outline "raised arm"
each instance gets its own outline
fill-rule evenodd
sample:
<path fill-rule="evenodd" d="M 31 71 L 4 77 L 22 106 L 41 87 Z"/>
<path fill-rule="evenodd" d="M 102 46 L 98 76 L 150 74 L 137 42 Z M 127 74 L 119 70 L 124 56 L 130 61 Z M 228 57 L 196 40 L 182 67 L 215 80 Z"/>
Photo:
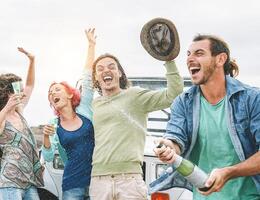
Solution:
<path fill-rule="evenodd" d="M 83 75 L 80 88 L 81 94 L 81 99 L 80 104 L 77 108 L 77 112 L 91 120 L 92 120 L 92 116 L 93 114 L 91 105 L 92 103 L 93 97 L 92 78 L 91 79 L 92 73 L 92 67 L 95 57 L 95 50 L 96 40 L 95 29 L 84 30 L 88 40 L 88 51 L 86 61 L 84 68 L 84 72 Z"/>
<path fill-rule="evenodd" d="M 97 36 L 95 34 L 95 28 L 91 29 L 85 30 L 85 33 L 88 40 L 88 48 L 87 53 L 86 60 L 84 68 L 86 70 L 92 71 L 92 67 L 95 57 L 95 52 L 96 38 Z"/>
<path fill-rule="evenodd" d="M 166 61 L 165 66 L 167 71 L 166 75 L 167 83 L 167 88 L 163 90 L 141 90 L 138 92 L 138 96 L 136 98 L 136 105 L 146 112 L 151 112 L 157 110 L 163 109 L 169 107 L 174 99 L 178 95 L 183 91 L 183 80 L 179 73 L 175 63 L 174 61 Z"/>
<path fill-rule="evenodd" d="M 35 82 L 35 59 L 34 55 L 33 55 L 27 51 L 22 48 L 23 47 L 18 47 L 18 50 L 22 53 L 28 57 L 29 61 L 29 65 L 27 73 L 27 76 L 24 88 L 24 91 L 23 91 L 26 96 L 25 97 L 23 100 L 24 107 L 25 106 L 26 106 L 29 100 L 33 90 Z"/>

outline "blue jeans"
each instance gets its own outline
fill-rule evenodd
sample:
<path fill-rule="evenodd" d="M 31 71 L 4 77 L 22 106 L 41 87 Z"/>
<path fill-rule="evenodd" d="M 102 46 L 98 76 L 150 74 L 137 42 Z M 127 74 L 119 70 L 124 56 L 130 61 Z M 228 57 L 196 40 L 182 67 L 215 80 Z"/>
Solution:
<path fill-rule="evenodd" d="M 39 196 L 38 195 L 37 188 L 35 186 L 31 186 L 31 187 L 27 189 L 13 188 L 15 187 L 0 188 L 0 199 L 7 200 L 40 200 Z"/>
<path fill-rule="evenodd" d="M 63 192 L 62 199 L 65 200 L 90 200 L 89 195 L 89 187 L 85 188 L 74 188 Z"/>

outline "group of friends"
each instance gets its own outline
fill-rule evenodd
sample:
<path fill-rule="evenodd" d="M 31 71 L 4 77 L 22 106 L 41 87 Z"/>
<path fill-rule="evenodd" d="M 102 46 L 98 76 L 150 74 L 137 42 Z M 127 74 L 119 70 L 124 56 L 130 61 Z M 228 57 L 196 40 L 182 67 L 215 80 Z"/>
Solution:
<path fill-rule="evenodd" d="M 171 164 L 175 161 L 175 155 L 179 154 L 189 159 L 210 175 L 205 185 L 210 188 L 207 192 L 193 188 L 193 199 L 198 200 L 206 199 L 215 200 L 255 200 L 260 199 L 260 155 L 259 151 L 260 137 L 260 90 L 242 83 L 234 78 L 238 73 L 238 66 L 231 60 L 229 47 L 225 41 L 213 35 L 199 35 L 195 36 L 187 52 L 187 65 L 193 85 L 189 90 L 183 92 L 183 81 L 173 59 L 165 62 L 167 85 L 167 89 L 154 91 L 138 87 L 131 87 L 123 68 L 117 58 L 110 54 L 105 54 L 95 58 L 95 52 L 96 40 L 95 29 L 90 29 L 85 31 L 88 42 L 88 48 L 86 61 L 83 71 L 80 88 L 76 89 L 65 82 L 55 82 L 50 85 L 48 93 L 48 99 L 57 117 L 57 130 L 50 124 L 43 127 L 43 144 L 41 151 L 45 161 L 52 161 L 57 149 L 65 165 L 62 184 L 63 200 L 144 200 L 148 198 L 148 189 L 142 177 L 142 166 L 146 132 L 147 116 L 149 112 L 171 107 L 171 115 L 163 138 L 157 140 L 166 147 L 154 148 L 155 155 L 163 162 Z M 0 146 L 1 150 L 0 181 L 0 199 L 7 200 L 35 200 L 40 199 L 36 189 L 43 186 L 43 168 L 39 160 L 36 144 L 33 134 L 23 115 L 23 109 L 27 104 L 34 88 L 35 78 L 35 57 L 22 48 L 17 49 L 29 58 L 29 64 L 27 78 L 21 94 L 16 94 L 12 87 L 12 82 L 21 81 L 20 77 L 11 73 L 0 75 Z M 149 188 L 165 189 L 179 177 L 174 171 L 172 176 L 168 176 L 169 180 L 157 181 Z M 100 95 L 93 99 L 93 94 L 96 89 Z"/>

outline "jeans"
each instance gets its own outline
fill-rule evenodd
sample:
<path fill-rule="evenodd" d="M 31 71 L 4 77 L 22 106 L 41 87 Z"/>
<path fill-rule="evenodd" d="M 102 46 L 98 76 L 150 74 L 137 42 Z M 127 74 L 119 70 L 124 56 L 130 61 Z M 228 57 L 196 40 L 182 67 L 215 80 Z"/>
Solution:
<path fill-rule="evenodd" d="M 89 195 L 89 187 L 85 188 L 74 188 L 63 192 L 62 199 L 65 200 L 90 200 Z"/>
<path fill-rule="evenodd" d="M 31 186 L 31 187 L 27 189 L 13 188 L 15 187 L 0 188 L 0 200 L 40 200 L 39 196 L 38 195 L 37 188 L 35 186 Z"/>

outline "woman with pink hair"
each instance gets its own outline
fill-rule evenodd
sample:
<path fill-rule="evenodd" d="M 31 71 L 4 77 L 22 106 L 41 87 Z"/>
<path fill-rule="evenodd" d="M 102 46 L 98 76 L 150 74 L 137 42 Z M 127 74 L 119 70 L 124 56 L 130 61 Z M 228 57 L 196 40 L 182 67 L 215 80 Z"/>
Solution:
<path fill-rule="evenodd" d="M 65 82 L 53 83 L 49 88 L 48 98 L 51 106 L 54 110 L 57 117 L 57 125 L 56 134 L 53 125 L 46 125 L 43 130 L 44 136 L 44 140 L 42 148 L 42 155 L 46 161 L 52 161 L 56 150 L 58 150 L 65 165 L 62 184 L 63 200 L 85 200 L 89 199 L 88 191 L 90 182 L 92 163 L 92 157 L 94 146 L 94 131 L 92 123 L 92 112 L 91 105 L 93 97 L 93 92 L 91 82 L 92 65 L 94 60 L 96 36 L 93 28 L 85 31 L 89 44 L 88 53 L 83 75 L 81 93 L 77 89 L 72 87 Z"/>

